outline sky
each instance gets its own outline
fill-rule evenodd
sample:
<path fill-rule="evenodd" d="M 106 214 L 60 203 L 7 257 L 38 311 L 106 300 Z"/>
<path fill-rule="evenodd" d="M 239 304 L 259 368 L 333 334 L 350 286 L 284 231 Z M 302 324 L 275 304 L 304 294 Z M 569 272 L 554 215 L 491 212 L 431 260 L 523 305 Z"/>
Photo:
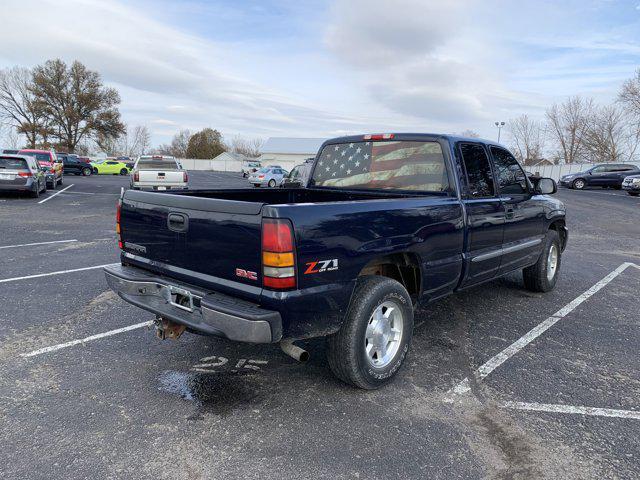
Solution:
<path fill-rule="evenodd" d="M 621 84 L 640 67 L 640 0 L 524 1 L 423 0 L 245 1 L 91 0 L 1 0 L 0 13 L 4 20 L 0 29 L 0 69 L 16 65 L 31 67 L 52 58 L 80 61 L 102 75 L 104 82 L 120 91 L 122 118 L 128 125 L 146 125 L 152 133 L 153 144 L 167 143 L 178 129 L 217 128 L 228 138 L 238 135 L 266 138 L 270 136 L 328 137 L 366 132 L 460 132 L 470 129 L 489 139 L 497 135 L 494 123 L 525 114 L 541 119 L 549 105 L 576 94 L 593 97 L 600 104 L 614 101 Z"/>

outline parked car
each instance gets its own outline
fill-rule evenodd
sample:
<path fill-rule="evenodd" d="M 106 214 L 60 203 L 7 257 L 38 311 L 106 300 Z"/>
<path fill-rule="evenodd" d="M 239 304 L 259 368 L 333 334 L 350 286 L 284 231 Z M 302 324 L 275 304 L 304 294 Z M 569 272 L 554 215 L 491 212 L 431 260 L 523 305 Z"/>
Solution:
<path fill-rule="evenodd" d="M 243 177 L 247 177 L 250 174 L 258 170 L 263 167 L 259 161 L 243 161 L 242 163 L 241 170 Z"/>
<path fill-rule="evenodd" d="M 280 186 L 288 172 L 285 170 L 276 166 L 269 166 L 261 169 L 249 175 L 248 181 L 256 187 L 264 186 L 273 187 Z"/>
<path fill-rule="evenodd" d="M 628 176 L 623 180 L 622 187 L 628 194 L 632 196 L 636 196 L 640 195 L 640 174 Z"/>
<path fill-rule="evenodd" d="M 280 185 L 281 188 L 298 188 L 306 186 L 306 184 L 310 175 L 312 165 L 308 163 L 304 163 L 294 167 L 284 178 Z"/>
<path fill-rule="evenodd" d="M 40 193 L 46 191 L 46 176 L 43 170 L 46 167 L 41 167 L 33 156 L 19 154 L 13 155 L 3 153 L 0 157 L 0 191 L 28 192 L 33 197 L 38 198 Z"/>
<path fill-rule="evenodd" d="M 19 151 L 19 155 L 26 155 L 36 159 L 40 167 L 43 167 L 46 179 L 46 186 L 50 189 L 54 189 L 59 185 L 63 185 L 64 168 L 61 160 L 56 153 L 47 150 L 29 149 L 24 149 Z"/>
<path fill-rule="evenodd" d="M 560 186 L 581 190 L 588 186 L 594 186 L 615 188 L 620 189 L 624 178 L 629 175 L 640 174 L 640 170 L 637 165 L 629 164 L 612 164 L 603 164 L 597 165 L 585 171 L 562 176 L 560 182 Z"/>
<path fill-rule="evenodd" d="M 63 153 L 57 153 L 58 158 L 62 161 L 64 168 L 64 173 L 68 175 L 79 175 L 88 176 L 92 175 L 93 171 L 91 164 L 88 164 L 80 160 L 79 156 L 75 154 Z"/>
<path fill-rule="evenodd" d="M 92 162 L 93 174 L 102 175 L 128 175 L 130 171 L 125 162 L 120 161 L 111 159 L 107 159 L 100 162 Z"/>
<path fill-rule="evenodd" d="M 285 353 L 302 360 L 309 355 L 292 341 L 328 335 L 328 364 L 339 379 L 365 389 L 378 388 L 396 375 L 411 345 L 414 309 L 451 293 L 522 270 L 525 288 L 538 292 L 552 291 L 557 281 L 567 237 L 564 204 L 546 195 L 555 193 L 557 185 L 550 177 L 530 182 L 511 153 L 496 143 L 470 138 L 423 134 L 384 134 L 336 138 L 323 143 L 306 188 L 287 190 L 208 190 L 159 194 L 127 190 L 120 199 L 116 215 L 121 265 L 104 268 L 108 283 L 125 301 L 156 314 L 159 337 L 176 338 L 186 330 L 251 343 L 279 343 Z"/>
<path fill-rule="evenodd" d="M 135 190 L 184 190 L 188 189 L 188 174 L 182 167 L 181 163 L 172 156 L 152 155 L 154 156 L 140 156 L 135 163 L 130 179 L 130 187 Z"/>
<path fill-rule="evenodd" d="M 79 156 L 78 159 L 81 162 L 89 164 L 91 163 L 91 159 L 89 157 Z"/>

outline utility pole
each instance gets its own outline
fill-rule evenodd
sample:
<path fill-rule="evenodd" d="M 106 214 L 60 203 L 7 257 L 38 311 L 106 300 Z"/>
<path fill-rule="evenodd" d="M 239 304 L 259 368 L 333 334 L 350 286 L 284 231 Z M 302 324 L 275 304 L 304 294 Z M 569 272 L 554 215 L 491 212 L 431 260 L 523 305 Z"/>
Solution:
<path fill-rule="evenodd" d="M 505 126 L 505 122 L 504 121 L 498 122 L 500 121 L 497 121 L 494 123 L 498 130 L 497 142 L 499 143 L 500 141 L 500 137 L 501 129 Z"/>

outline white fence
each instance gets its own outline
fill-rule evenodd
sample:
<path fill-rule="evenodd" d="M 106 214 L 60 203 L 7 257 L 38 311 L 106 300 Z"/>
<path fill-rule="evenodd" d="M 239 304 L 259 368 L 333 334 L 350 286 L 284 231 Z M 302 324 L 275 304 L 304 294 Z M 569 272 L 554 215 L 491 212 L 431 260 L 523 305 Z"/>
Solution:
<path fill-rule="evenodd" d="M 563 176 L 568 174 L 581 172 L 599 164 L 593 163 L 577 163 L 573 164 L 552 165 L 538 166 L 524 166 L 525 170 L 534 174 L 538 174 L 543 177 L 547 177 L 552 178 L 557 181 Z M 617 162 L 620 163 L 630 163 L 636 166 L 636 163 L 630 162 Z"/>
<path fill-rule="evenodd" d="M 242 165 L 241 161 L 223 160 L 214 160 L 192 159 L 178 159 L 182 164 L 184 169 L 189 170 L 223 171 L 236 172 L 240 172 Z"/>

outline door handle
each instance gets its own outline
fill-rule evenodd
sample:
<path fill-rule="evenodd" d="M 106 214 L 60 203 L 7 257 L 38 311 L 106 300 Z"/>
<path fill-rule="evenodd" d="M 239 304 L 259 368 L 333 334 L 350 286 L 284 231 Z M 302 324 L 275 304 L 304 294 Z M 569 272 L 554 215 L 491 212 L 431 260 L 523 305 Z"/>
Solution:
<path fill-rule="evenodd" d="M 515 216 L 515 211 L 513 207 L 505 207 L 505 215 L 506 219 L 513 219 Z"/>
<path fill-rule="evenodd" d="M 169 213 L 167 220 L 167 225 L 170 230 L 177 232 L 186 232 L 188 229 L 188 216 L 184 214 L 180 213 Z"/>

